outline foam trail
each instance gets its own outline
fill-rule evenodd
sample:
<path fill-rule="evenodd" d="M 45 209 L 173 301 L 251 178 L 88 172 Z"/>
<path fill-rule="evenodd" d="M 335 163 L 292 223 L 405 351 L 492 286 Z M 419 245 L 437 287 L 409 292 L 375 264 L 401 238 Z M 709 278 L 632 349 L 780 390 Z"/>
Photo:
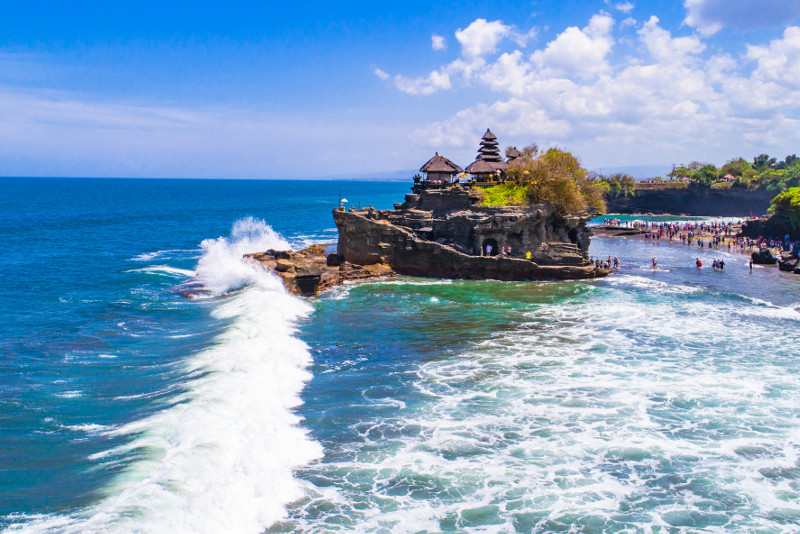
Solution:
<path fill-rule="evenodd" d="M 321 447 L 310 439 L 293 410 L 301 403 L 299 393 L 311 376 L 306 369 L 312 361 L 307 346 L 295 337 L 294 322 L 312 311 L 308 304 L 287 294 L 279 280 L 259 267 L 242 261 L 242 253 L 286 246 L 286 242 L 261 221 L 246 219 L 235 222 L 230 238 L 209 239 L 202 243 L 203 255 L 198 264 L 197 275 L 216 295 L 244 288 L 223 298 L 213 314 L 231 322 L 212 347 L 190 357 L 186 363 L 187 371 L 197 377 L 185 385 L 187 390 L 170 408 L 107 433 L 133 437 L 124 447 L 96 455 L 95 461 L 114 453 L 147 451 L 143 458 L 135 460 L 106 491 L 108 497 L 90 508 L 69 516 L 38 516 L 11 527 L 10 531 L 112 532 L 259 532 L 285 515 L 285 504 L 303 496 L 301 485 L 293 476 L 293 469 L 321 457 Z"/>

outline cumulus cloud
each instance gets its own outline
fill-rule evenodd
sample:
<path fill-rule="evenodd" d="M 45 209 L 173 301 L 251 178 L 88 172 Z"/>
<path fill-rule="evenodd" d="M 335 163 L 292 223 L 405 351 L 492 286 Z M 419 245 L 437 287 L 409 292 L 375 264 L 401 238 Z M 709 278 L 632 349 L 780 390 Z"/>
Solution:
<path fill-rule="evenodd" d="M 386 80 L 389 78 L 389 74 L 381 69 L 379 68 L 375 68 L 373 72 L 376 76 L 382 80 Z"/>
<path fill-rule="evenodd" d="M 441 71 L 433 71 L 427 77 L 411 79 L 400 75 L 395 76 L 394 81 L 397 88 L 406 93 L 414 95 L 427 95 L 443 89 L 450 89 L 452 86 L 449 73 Z"/>
<path fill-rule="evenodd" d="M 673 38 L 670 32 L 660 27 L 658 17 L 652 15 L 649 19 L 638 32 L 647 49 L 658 61 L 666 63 L 684 60 L 689 55 L 698 54 L 704 50 L 705 46 L 699 38 L 694 36 Z"/>
<path fill-rule="evenodd" d="M 611 54 L 615 45 L 613 16 L 601 12 L 592 17 L 584 28 L 569 27 L 530 53 L 495 40 L 442 67 L 439 71 L 462 76 L 466 71 L 471 84 L 487 88 L 497 96 L 494 102 L 476 104 L 415 131 L 411 139 L 423 145 L 457 149 L 474 148 L 475 141 L 488 126 L 511 144 L 539 143 L 565 145 L 600 165 L 665 163 L 700 158 L 723 161 L 734 155 L 763 152 L 776 145 L 775 152 L 796 151 L 800 136 L 800 46 L 800 28 L 788 27 L 780 37 L 759 45 L 747 45 L 745 54 L 718 53 L 709 55 L 702 35 L 672 33 L 654 15 L 639 25 L 632 47 L 640 53 L 616 58 Z M 502 52 L 493 60 L 488 52 Z M 421 85 L 433 82 L 423 78 Z"/>
<path fill-rule="evenodd" d="M 432 45 L 432 50 L 444 50 L 446 47 L 446 42 L 444 37 L 436 34 L 431 35 Z"/>
<path fill-rule="evenodd" d="M 740 31 L 774 26 L 781 27 L 800 17 L 800 3 L 796 0 L 684 0 L 684 6 L 688 12 L 684 21 L 688 25 L 697 29 L 701 35 L 708 36 L 716 33 L 725 27 L 733 27 Z"/>
<path fill-rule="evenodd" d="M 487 22 L 486 19 L 478 18 L 464 29 L 460 29 L 455 32 L 456 38 L 461 45 L 462 49 L 462 54 L 466 57 L 478 57 L 495 52 L 500 41 L 511 33 L 512 28 L 499 21 Z"/>
<path fill-rule="evenodd" d="M 791 89 L 800 89 L 800 27 L 789 27 L 784 31 L 783 38 L 771 41 L 768 46 L 756 46 L 748 45 L 746 57 L 757 62 L 757 67 L 753 76 L 764 81 L 777 83 Z"/>
<path fill-rule="evenodd" d="M 541 68 L 546 68 L 549 72 L 559 74 L 570 74 L 585 77 L 592 76 L 608 70 L 607 57 L 613 45 L 613 39 L 610 33 L 614 23 L 613 19 L 607 15 L 600 14 L 593 16 L 585 28 L 569 27 L 546 46 L 544 50 L 534 52 L 531 57 L 532 61 Z"/>

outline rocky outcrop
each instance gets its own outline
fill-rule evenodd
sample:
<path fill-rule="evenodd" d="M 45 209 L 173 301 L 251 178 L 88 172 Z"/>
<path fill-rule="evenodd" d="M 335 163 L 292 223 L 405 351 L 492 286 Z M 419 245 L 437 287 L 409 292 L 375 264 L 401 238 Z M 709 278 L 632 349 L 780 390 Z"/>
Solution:
<path fill-rule="evenodd" d="M 349 281 L 356 281 L 393 276 L 394 272 L 388 265 L 377 263 L 367 266 L 355 265 L 346 261 L 337 254 L 326 254 L 326 248 L 320 245 L 313 245 L 301 251 L 283 251 L 271 250 L 261 253 L 246 254 L 244 258 L 256 262 L 278 275 L 290 293 L 308 296 L 318 294 Z"/>
<path fill-rule="evenodd" d="M 789 218 L 784 215 L 773 214 L 769 217 L 746 221 L 743 225 L 741 231 L 741 235 L 755 239 L 760 237 L 767 238 L 771 238 L 779 240 L 783 240 L 786 235 L 790 235 L 790 240 L 795 240 L 800 239 L 800 231 L 793 226 Z"/>
<path fill-rule="evenodd" d="M 787 272 L 791 272 L 796 274 L 800 274 L 800 259 L 794 256 L 782 259 L 778 264 L 781 271 Z"/>
<path fill-rule="evenodd" d="M 386 264 L 399 274 L 455 278 L 513 280 L 579 279 L 603 276 L 609 273 L 588 263 L 590 232 L 584 224 L 592 217 L 589 213 L 566 217 L 558 215 L 550 204 L 522 207 L 481 207 L 474 204 L 478 199 L 468 190 L 456 187 L 432 192 L 418 189 L 394 210 L 378 210 L 370 209 L 347 212 L 336 210 L 332 213 L 339 232 L 338 252 L 346 261 L 361 265 Z M 510 255 L 497 254 L 508 247 L 512 250 Z"/>
<path fill-rule="evenodd" d="M 750 255 L 754 264 L 767 265 L 775 265 L 777 261 L 770 250 L 765 248 L 754 252 Z"/>
<path fill-rule="evenodd" d="M 742 216 L 761 215 L 767 211 L 774 193 L 759 190 L 753 191 L 742 188 L 719 189 L 699 187 L 678 188 L 638 186 L 631 196 L 606 197 L 607 212 L 626 214 L 665 214 L 703 216 Z"/>

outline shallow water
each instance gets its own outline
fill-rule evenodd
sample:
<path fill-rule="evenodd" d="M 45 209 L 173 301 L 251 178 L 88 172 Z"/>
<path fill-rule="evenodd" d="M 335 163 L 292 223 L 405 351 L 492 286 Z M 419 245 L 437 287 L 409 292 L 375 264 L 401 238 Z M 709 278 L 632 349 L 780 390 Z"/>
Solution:
<path fill-rule="evenodd" d="M 800 523 L 800 377 L 796 353 L 800 278 L 760 266 L 750 273 L 744 256 L 615 238 L 593 239 L 591 254 L 620 256 L 623 270 L 607 278 L 585 282 L 508 283 L 404 278 L 348 286 L 307 302 L 286 295 L 275 277 L 238 261 L 242 252 L 333 239 L 330 212 L 340 193 L 383 208 L 401 199 L 409 184 L 187 181 L 1 181 L 6 253 L 0 262 L 5 284 L 1 303 L 0 447 L 0 516 L 10 531 L 190 532 L 352 532 L 458 531 L 463 532 L 787 532 Z M 203 299 L 185 300 L 175 288 L 192 280 L 206 288 Z M 698 254 L 705 262 L 724 256 L 725 271 L 694 267 Z M 649 268 L 656 255 L 660 269 Z"/>

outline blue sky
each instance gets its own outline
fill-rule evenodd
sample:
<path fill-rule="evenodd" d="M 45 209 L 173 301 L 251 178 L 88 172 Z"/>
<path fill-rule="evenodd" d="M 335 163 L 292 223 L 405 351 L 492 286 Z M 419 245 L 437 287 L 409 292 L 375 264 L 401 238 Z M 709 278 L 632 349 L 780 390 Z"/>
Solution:
<path fill-rule="evenodd" d="M 800 0 L 698 0 L 641 2 L 593 1 L 338 3 L 266 2 L 185 3 L 115 2 L 0 2 L 0 176 L 87 176 L 289 178 L 361 176 L 418 168 L 437 150 L 465 167 L 474 157 L 481 134 L 490 126 L 503 145 L 556 145 L 575 152 L 589 168 L 668 164 L 698 160 L 719 164 L 732 157 L 769 153 L 780 157 L 800 151 Z"/>

